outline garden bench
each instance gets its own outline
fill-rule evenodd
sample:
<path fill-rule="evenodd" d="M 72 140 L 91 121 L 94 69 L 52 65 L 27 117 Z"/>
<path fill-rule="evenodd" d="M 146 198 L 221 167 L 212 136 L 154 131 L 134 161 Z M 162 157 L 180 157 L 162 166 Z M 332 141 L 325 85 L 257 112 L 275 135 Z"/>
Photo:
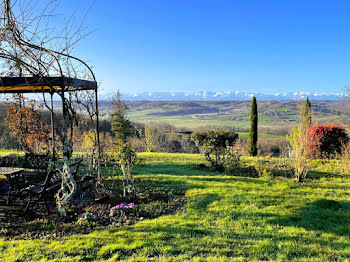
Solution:
<path fill-rule="evenodd" d="M 19 165 L 19 163 L 17 155 L 13 154 L 8 155 L 3 157 L 0 157 L 0 167 L 14 167 Z"/>
<path fill-rule="evenodd" d="M 24 159 L 24 163 L 23 161 L 22 167 L 29 170 L 24 171 L 22 175 L 31 176 L 35 176 L 40 178 L 44 178 L 47 174 L 48 165 L 49 163 L 49 159 L 48 155 L 41 155 L 30 153 L 26 153 Z"/>
<path fill-rule="evenodd" d="M 22 200 L 23 196 L 21 190 L 27 187 L 34 182 L 30 182 L 24 177 L 28 176 L 32 178 L 31 180 L 42 181 L 45 177 L 47 172 L 48 164 L 48 155 L 41 155 L 30 153 L 26 153 L 22 164 L 22 168 L 18 168 L 10 167 L 18 165 L 18 158 L 11 155 L 1 158 L 0 161 L 1 166 L 0 169 L 0 174 L 5 175 L 7 179 L 8 183 L 7 188 L 6 204 L 9 204 L 12 197 L 16 197 Z"/>

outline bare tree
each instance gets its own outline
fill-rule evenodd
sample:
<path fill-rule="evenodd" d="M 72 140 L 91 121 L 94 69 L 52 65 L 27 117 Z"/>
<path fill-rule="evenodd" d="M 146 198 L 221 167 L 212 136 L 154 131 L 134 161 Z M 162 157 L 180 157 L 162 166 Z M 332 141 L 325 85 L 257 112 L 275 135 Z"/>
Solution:
<path fill-rule="evenodd" d="M 287 139 L 291 146 L 294 155 L 295 177 L 297 182 L 302 182 L 306 178 L 309 167 L 308 158 L 310 153 L 311 145 L 310 147 L 313 136 L 314 135 L 309 133 L 309 129 L 311 125 L 311 114 L 312 114 L 311 110 L 307 102 L 303 105 L 299 105 L 299 122 L 297 128 L 293 128 L 291 132 L 287 137 Z"/>

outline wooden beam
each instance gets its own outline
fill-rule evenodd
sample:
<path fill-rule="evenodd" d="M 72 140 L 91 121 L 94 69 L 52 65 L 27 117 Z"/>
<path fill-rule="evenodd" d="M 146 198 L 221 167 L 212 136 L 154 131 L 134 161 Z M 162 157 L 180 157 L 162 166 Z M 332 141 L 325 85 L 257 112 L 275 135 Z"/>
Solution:
<path fill-rule="evenodd" d="M 0 93 L 43 93 L 58 92 L 62 91 L 62 87 L 64 87 L 64 91 L 68 92 L 84 90 L 97 90 L 97 83 L 93 81 L 84 80 L 80 79 L 65 77 L 0 77 Z"/>

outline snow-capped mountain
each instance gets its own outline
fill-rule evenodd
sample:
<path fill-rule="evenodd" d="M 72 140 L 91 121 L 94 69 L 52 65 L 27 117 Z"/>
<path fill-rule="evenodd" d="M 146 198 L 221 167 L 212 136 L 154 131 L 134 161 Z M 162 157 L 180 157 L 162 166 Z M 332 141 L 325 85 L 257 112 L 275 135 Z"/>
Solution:
<path fill-rule="evenodd" d="M 254 93 L 238 91 L 227 91 L 223 92 L 203 91 L 197 92 L 148 92 L 128 94 L 123 94 L 123 99 L 128 100 L 138 100 L 161 101 L 172 101 L 195 100 L 205 101 L 226 100 L 250 100 L 254 95 L 259 100 L 273 100 L 277 101 L 294 100 L 304 100 L 307 96 L 311 100 L 338 100 L 347 97 L 347 94 L 343 93 L 318 93 L 302 92 L 286 93 L 286 92 L 271 94 L 266 94 L 258 92 Z M 113 97 L 114 93 L 108 93 L 106 94 L 100 94 L 98 99 L 105 100 L 109 100 Z"/>

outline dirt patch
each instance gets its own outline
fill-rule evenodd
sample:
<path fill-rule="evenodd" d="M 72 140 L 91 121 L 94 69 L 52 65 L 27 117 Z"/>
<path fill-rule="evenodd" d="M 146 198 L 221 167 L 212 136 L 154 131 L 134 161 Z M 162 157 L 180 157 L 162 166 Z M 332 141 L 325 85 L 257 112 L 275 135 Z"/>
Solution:
<path fill-rule="evenodd" d="M 130 225 L 142 220 L 154 218 L 163 215 L 173 213 L 184 205 L 186 201 L 184 190 L 178 189 L 137 187 L 135 193 L 131 197 L 125 198 L 120 197 L 117 192 L 115 197 L 111 197 L 97 201 L 93 201 L 83 207 L 72 206 L 67 209 L 67 218 L 61 219 L 53 202 L 50 206 L 51 215 L 48 215 L 45 205 L 39 203 L 33 206 L 31 212 L 24 213 L 24 207 L 19 205 L 7 206 L 0 206 L 0 236 L 7 238 L 18 239 L 53 239 L 81 233 L 89 233 L 93 230 L 108 227 L 118 227 L 124 225 Z M 133 212 L 123 212 L 116 216 L 110 216 L 110 211 L 112 207 L 121 203 L 133 203 L 136 207 Z M 87 212 L 93 213 L 98 218 L 92 223 L 79 224 L 78 221 L 81 215 Z"/>

